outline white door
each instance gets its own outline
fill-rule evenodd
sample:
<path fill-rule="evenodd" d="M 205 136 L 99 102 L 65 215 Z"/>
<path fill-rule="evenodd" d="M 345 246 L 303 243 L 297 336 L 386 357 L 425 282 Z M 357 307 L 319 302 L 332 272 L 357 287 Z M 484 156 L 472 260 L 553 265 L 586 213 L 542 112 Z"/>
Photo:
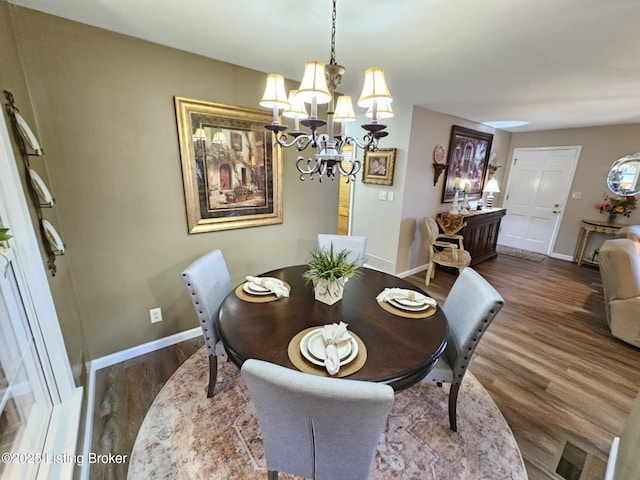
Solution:
<path fill-rule="evenodd" d="M 550 253 L 556 237 L 581 150 L 580 146 L 567 147 L 533 148 L 519 148 L 514 150 L 503 207 L 507 209 L 507 215 L 503 218 L 497 244 L 545 254 Z"/>

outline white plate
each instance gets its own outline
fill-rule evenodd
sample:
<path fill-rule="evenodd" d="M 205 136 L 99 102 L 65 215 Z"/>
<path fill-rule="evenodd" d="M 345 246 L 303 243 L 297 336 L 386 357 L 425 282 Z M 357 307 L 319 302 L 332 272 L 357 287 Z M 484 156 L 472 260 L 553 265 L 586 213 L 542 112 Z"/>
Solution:
<path fill-rule="evenodd" d="M 273 293 L 270 290 L 260 286 L 254 284 L 250 282 L 246 282 L 243 286 L 243 290 L 247 293 L 251 295 L 268 295 Z"/>
<path fill-rule="evenodd" d="M 316 329 L 306 334 L 301 340 L 300 345 L 300 349 L 303 356 L 310 362 L 316 365 L 321 366 L 326 366 L 324 360 L 320 360 L 314 357 L 308 350 L 308 342 L 310 337 L 319 333 L 321 334 L 321 329 Z M 357 355 L 358 351 L 358 345 L 353 336 L 350 341 L 351 345 L 351 351 L 349 355 L 345 358 L 340 361 L 340 366 L 345 365 L 354 360 Z"/>
<path fill-rule="evenodd" d="M 14 113 L 16 119 L 17 125 L 21 135 L 25 141 L 37 155 L 41 155 L 43 153 L 38 141 L 36 137 L 23 117 L 17 112 Z"/>
<path fill-rule="evenodd" d="M 53 251 L 60 253 L 64 253 L 65 248 L 62 240 L 58 233 L 48 220 L 45 219 L 41 221 L 44 228 L 45 235 L 50 244 Z"/>
<path fill-rule="evenodd" d="M 309 353 L 319 360 L 325 360 L 326 356 L 326 351 L 322 331 L 311 332 L 313 333 L 307 339 L 306 347 Z M 345 358 L 351 353 L 352 345 L 350 336 L 349 341 L 344 341 L 337 345 L 336 344 L 340 361 Z"/>
<path fill-rule="evenodd" d="M 29 167 L 29 173 L 31 182 L 39 197 L 41 198 L 45 205 L 50 207 L 54 205 L 54 200 L 49 191 L 46 185 L 36 171 Z"/>
<path fill-rule="evenodd" d="M 396 302 L 404 306 L 416 308 L 421 307 L 428 305 L 425 301 L 418 301 L 401 298 L 394 299 Z"/>
<path fill-rule="evenodd" d="M 431 306 L 428 304 L 422 304 L 415 302 L 411 302 L 417 305 L 413 306 L 403 303 L 396 299 L 391 299 L 387 302 L 395 307 L 403 310 L 412 311 L 422 311 L 427 310 Z M 407 299 L 406 302 L 410 302 Z"/>

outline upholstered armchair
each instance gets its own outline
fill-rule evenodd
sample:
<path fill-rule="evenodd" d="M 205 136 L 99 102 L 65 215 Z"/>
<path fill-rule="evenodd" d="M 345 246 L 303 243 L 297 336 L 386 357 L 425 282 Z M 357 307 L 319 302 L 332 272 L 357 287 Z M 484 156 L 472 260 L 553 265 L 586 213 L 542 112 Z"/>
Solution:
<path fill-rule="evenodd" d="M 599 263 L 604 295 L 606 317 L 613 336 L 640 348 L 640 239 L 634 240 L 632 235 L 626 238 L 617 238 L 605 241 L 599 251 Z"/>

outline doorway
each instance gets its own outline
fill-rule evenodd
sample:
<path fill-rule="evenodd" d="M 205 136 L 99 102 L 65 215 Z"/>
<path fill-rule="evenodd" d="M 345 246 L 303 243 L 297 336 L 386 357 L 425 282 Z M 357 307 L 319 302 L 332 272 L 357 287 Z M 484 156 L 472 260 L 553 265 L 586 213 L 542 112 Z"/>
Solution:
<path fill-rule="evenodd" d="M 350 214 L 352 205 L 352 190 L 354 185 L 354 181 L 349 179 L 347 183 L 347 177 L 340 175 L 339 180 L 338 216 L 337 229 L 337 234 L 342 235 L 349 235 L 351 232 L 351 218 Z M 344 157 L 343 161 L 345 170 L 349 170 L 351 167 L 350 161 L 354 159 L 354 147 L 350 145 L 344 147 L 343 153 Z"/>
<path fill-rule="evenodd" d="M 581 146 L 570 146 L 566 147 L 520 148 L 514 149 L 511 166 L 509 173 L 503 207 L 507 209 L 507 215 L 503 218 L 498 239 L 499 245 L 546 254 L 550 253 L 555 242 L 581 150 Z"/>

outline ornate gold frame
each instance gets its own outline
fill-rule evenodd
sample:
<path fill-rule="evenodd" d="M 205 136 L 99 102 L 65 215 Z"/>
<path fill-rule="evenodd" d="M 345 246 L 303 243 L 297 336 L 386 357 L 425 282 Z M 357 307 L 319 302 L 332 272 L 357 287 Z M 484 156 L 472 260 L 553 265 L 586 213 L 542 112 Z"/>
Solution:
<path fill-rule="evenodd" d="M 364 183 L 384 185 L 393 185 L 393 181 L 395 162 L 396 148 L 390 148 L 388 149 L 380 149 L 374 152 L 365 152 L 363 171 L 362 182 Z"/>
<path fill-rule="evenodd" d="M 263 127 L 272 120 L 270 113 L 261 111 L 180 97 L 174 97 L 175 104 L 189 234 L 282 223 L 282 162 L 280 149 L 276 148 L 272 133 Z"/>

